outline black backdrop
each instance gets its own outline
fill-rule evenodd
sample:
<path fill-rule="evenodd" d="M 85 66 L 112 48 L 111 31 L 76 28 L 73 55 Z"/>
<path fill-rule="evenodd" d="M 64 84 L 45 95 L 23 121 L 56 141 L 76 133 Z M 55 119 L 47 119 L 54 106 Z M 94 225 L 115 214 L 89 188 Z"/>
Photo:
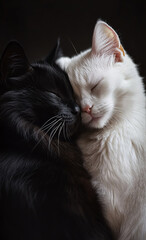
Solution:
<path fill-rule="evenodd" d="M 31 61 L 44 57 L 54 45 L 58 36 L 61 37 L 63 49 L 65 54 L 71 56 L 75 54 L 74 45 L 77 52 L 83 51 L 91 46 L 92 33 L 96 22 L 99 18 L 106 21 L 108 23 L 117 31 L 125 48 L 139 66 L 142 77 L 146 76 L 146 22 L 146 14 L 145 1 L 141 0 L 136 1 L 134 0 L 91 0 L 87 1 L 83 0 L 40 0 L 0 0 L 0 52 L 1 54 L 7 42 L 12 39 L 17 39 L 24 47 L 28 56 Z"/>

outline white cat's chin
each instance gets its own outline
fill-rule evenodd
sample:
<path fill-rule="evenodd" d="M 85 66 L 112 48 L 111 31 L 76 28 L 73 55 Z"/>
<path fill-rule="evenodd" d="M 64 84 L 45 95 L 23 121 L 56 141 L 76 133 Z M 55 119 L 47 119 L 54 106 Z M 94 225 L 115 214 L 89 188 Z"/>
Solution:
<path fill-rule="evenodd" d="M 95 118 L 92 118 L 91 115 L 83 113 L 82 116 L 82 120 L 83 124 L 90 128 L 100 129 L 104 127 L 106 125 L 110 118 L 110 114 L 104 114 L 103 116 Z"/>
<path fill-rule="evenodd" d="M 107 124 L 108 120 L 108 119 L 103 116 L 103 117 L 92 119 L 91 122 L 90 121 L 88 125 L 90 128 L 101 129 L 102 128 Z"/>
<path fill-rule="evenodd" d="M 97 119 L 93 119 L 91 122 L 90 121 L 88 125 L 91 129 L 92 128 L 100 129 L 104 127 L 106 123 L 106 121 L 104 121 L 103 117 L 101 117 Z"/>

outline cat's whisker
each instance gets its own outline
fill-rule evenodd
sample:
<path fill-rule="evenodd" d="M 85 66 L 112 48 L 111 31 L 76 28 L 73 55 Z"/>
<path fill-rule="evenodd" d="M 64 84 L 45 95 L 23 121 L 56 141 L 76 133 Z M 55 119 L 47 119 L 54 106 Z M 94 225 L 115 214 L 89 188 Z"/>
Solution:
<path fill-rule="evenodd" d="M 55 123 L 52 124 L 49 128 L 50 129 L 46 129 L 48 130 L 44 133 L 46 134 L 43 134 L 43 135 L 36 145 L 34 147 L 32 150 L 33 152 L 35 148 L 36 150 L 36 148 L 42 140 L 48 133 L 51 129 L 52 128 L 62 119 L 58 119 L 60 120 L 56 120 Z"/>
<path fill-rule="evenodd" d="M 67 128 L 66 123 L 65 121 L 65 127 L 66 137 L 68 140 Z"/>
<path fill-rule="evenodd" d="M 54 125 L 55 121 L 56 123 L 59 122 L 61 119 L 60 117 L 57 121 L 57 122 L 56 121 L 56 119 L 52 121 L 52 122 L 47 125 L 42 129 L 41 130 L 45 131 L 47 129 L 51 126 L 52 126 L 53 123 Z"/>
<path fill-rule="evenodd" d="M 77 50 L 74 44 L 73 43 L 70 38 L 68 38 L 76 54 L 78 54 Z"/>
<path fill-rule="evenodd" d="M 59 115 L 56 115 L 52 117 L 47 120 L 40 128 L 42 130 L 48 123 L 48 121 L 49 123 L 52 119 L 53 121 L 55 120 L 59 117 L 61 117 Z M 54 119 L 54 120 L 53 120 L 53 119 Z"/>
<path fill-rule="evenodd" d="M 32 152 L 33 152 L 42 140 L 47 134 L 49 131 L 49 129 L 41 138 L 37 144 L 36 144 L 32 150 Z"/>
<path fill-rule="evenodd" d="M 50 150 L 51 143 L 53 139 L 53 138 L 55 135 L 57 131 L 60 127 L 62 123 L 62 122 L 54 129 L 53 129 L 49 137 L 49 148 Z"/>
<path fill-rule="evenodd" d="M 46 131 L 47 129 L 47 131 L 52 129 L 61 119 L 62 118 L 59 119 L 52 122 L 52 123 L 45 127 L 47 128 L 43 129 L 43 131 Z"/>
<path fill-rule="evenodd" d="M 63 122 L 61 127 L 60 128 L 58 132 L 58 154 L 60 154 L 59 147 L 59 138 L 64 125 L 64 122 Z"/>
<path fill-rule="evenodd" d="M 63 135 L 65 140 L 67 140 L 65 130 L 65 122 L 64 120 L 63 131 Z"/>
<path fill-rule="evenodd" d="M 58 119 L 59 115 L 55 115 L 57 116 L 54 116 L 50 118 L 41 126 L 37 132 L 38 135 L 40 132 L 40 131 L 44 130 L 45 127 L 49 125 L 46 124 L 53 119 L 55 118 L 55 120 L 53 120 L 54 123 L 57 117 Z M 49 124 L 53 124 L 51 123 L 53 122 L 49 123 Z"/>

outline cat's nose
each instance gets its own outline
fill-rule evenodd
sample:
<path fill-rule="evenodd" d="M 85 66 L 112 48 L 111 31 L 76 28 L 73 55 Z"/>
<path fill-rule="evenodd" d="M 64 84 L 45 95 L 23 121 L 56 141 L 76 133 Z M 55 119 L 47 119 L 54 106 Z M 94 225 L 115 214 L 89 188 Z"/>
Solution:
<path fill-rule="evenodd" d="M 92 106 L 87 105 L 83 108 L 82 109 L 83 112 L 87 112 L 89 115 L 91 112 Z"/>

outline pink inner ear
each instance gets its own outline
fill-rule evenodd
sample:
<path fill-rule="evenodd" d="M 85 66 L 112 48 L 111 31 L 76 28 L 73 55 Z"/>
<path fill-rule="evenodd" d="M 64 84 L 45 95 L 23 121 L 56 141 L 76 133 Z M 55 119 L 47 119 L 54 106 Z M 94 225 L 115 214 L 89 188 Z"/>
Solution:
<path fill-rule="evenodd" d="M 92 49 L 91 53 L 95 55 L 115 55 L 115 60 L 116 62 L 120 62 L 123 61 L 122 54 L 122 52 L 124 57 L 124 53 L 125 54 L 120 42 L 119 38 L 117 34 L 109 25 L 102 21 L 98 21 L 95 27 L 93 35 L 92 44 Z"/>
<path fill-rule="evenodd" d="M 117 50 L 117 52 L 115 54 L 115 62 L 122 62 L 121 52 Z"/>
<path fill-rule="evenodd" d="M 115 56 L 115 62 L 122 62 L 123 60 L 123 56 L 125 56 L 125 52 L 121 44 L 120 47 L 116 49 Z"/>

